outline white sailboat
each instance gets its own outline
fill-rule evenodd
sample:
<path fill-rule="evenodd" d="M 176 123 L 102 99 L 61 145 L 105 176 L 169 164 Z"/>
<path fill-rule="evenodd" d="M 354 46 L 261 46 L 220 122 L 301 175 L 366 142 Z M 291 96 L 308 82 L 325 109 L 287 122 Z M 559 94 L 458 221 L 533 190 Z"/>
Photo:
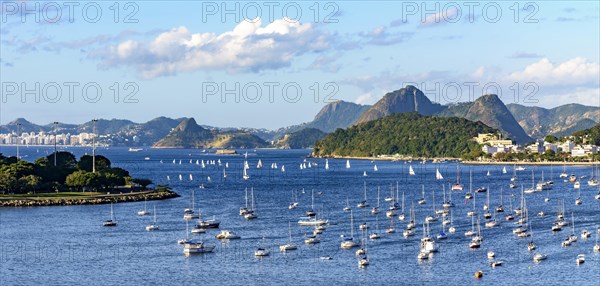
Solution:
<path fill-rule="evenodd" d="M 378 170 L 377 164 L 376 166 L 375 164 L 373 168 L 376 173 Z"/>
<path fill-rule="evenodd" d="M 325 164 L 325 170 L 329 170 L 329 166 L 328 159 L 326 159 Z"/>
<path fill-rule="evenodd" d="M 243 174 L 243 178 L 244 180 L 248 180 L 250 177 L 247 170 L 249 169 L 248 166 L 248 164 L 246 160 L 244 163 Z"/>
<path fill-rule="evenodd" d="M 141 210 L 136 213 L 141 216 L 142 216 L 150 214 L 149 210 L 148 212 L 147 209 L 147 200 L 145 197 L 144 204 L 144 210 Z"/>
<path fill-rule="evenodd" d="M 292 242 L 291 227 L 291 222 L 288 222 L 288 228 L 289 238 L 289 242 L 286 244 L 282 245 L 279 247 L 281 252 L 291 251 L 292 250 L 296 250 L 297 248 L 297 246 Z"/>
<path fill-rule="evenodd" d="M 369 206 L 368 202 L 367 201 L 367 195 L 366 182 L 364 182 L 364 200 L 358 203 L 357 206 L 359 208 L 364 208 Z"/>
<path fill-rule="evenodd" d="M 350 167 L 350 162 L 348 159 L 346 162 L 346 168 L 349 169 Z"/>
<path fill-rule="evenodd" d="M 341 249 L 350 249 L 358 246 L 358 243 L 355 241 L 354 236 L 354 226 L 353 213 L 351 209 L 350 211 L 350 237 L 343 237 L 343 239 L 340 245 Z"/>
<path fill-rule="evenodd" d="M 414 176 L 415 174 L 414 170 L 413 169 L 411 164 L 409 167 L 409 174 L 410 176 Z"/>
<path fill-rule="evenodd" d="M 195 199 L 194 190 L 192 190 L 191 195 L 191 207 L 189 208 L 184 209 L 184 212 L 183 219 L 189 220 L 190 219 L 196 219 L 200 216 L 194 212 L 195 206 Z"/>
<path fill-rule="evenodd" d="M 261 159 L 259 159 L 257 164 L 257 168 L 259 169 L 262 168 L 263 165 Z"/>
<path fill-rule="evenodd" d="M 154 231 L 159 229 L 159 227 L 156 223 L 156 206 L 154 206 L 154 218 L 153 223 L 147 226 L 146 225 L 146 230 L 149 231 Z"/>
<path fill-rule="evenodd" d="M 463 186 L 460 183 L 460 171 L 458 163 L 457 165 L 457 173 L 456 175 L 457 179 L 456 183 L 452 185 L 452 190 L 455 191 L 461 191 L 463 190 Z M 441 179 L 443 179 L 442 177 Z M 440 175 L 441 177 L 441 174 Z"/>
<path fill-rule="evenodd" d="M 379 214 L 380 210 L 380 189 L 378 186 L 377 197 L 377 206 L 372 208 L 371 213 L 374 214 L 374 215 Z"/>
<path fill-rule="evenodd" d="M 439 169 L 436 168 L 436 180 L 442 180 L 444 179 L 442 175 L 439 170 Z"/>
<path fill-rule="evenodd" d="M 257 218 L 257 216 L 255 212 L 255 204 L 253 188 L 252 186 L 251 191 L 251 209 L 248 209 L 244 215 L 245 220 L 249 220 Z"/>
<path fill-rule="evenodd" d="M 103 222 L 103 226 L 110 227 L 118 225 L 114 216 L 113 205 L 111 202 L 110 219 Z"/>

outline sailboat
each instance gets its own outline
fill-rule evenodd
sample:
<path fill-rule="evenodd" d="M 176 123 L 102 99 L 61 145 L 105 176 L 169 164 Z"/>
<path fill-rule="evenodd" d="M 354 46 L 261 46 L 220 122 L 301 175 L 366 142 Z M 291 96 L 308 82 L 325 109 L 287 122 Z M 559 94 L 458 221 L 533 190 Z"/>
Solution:
<path fill-rule="evenodd" d="M 450 222 L 449 233 L 455 233 L 456 229 L 453 225 L 453 213 L 451 209 L 450 211 Z"/>
<path fill-rule="evenodd" d="M 299 205 L 296 195 L 295 191 L 292 191 L 292 200 L 289 205 L 288 208 L 289 210 L 290 208 L 290 210 L 295 208 Z"/>
<path fill-rule="evenodd" d="M 316 216 L 316 213 L 314 209 L 314 189 L 312 189 L 311 194 L 311 209 L 306 212 L 306 216 L 308 217 L 312 217 Z M 304 194 L 304 189 L 303 192 Z"/>
<path fill-rule="evenodd" d="M 118 225 L 114 217 L 113 206 L 112 202 L 111 204 L 110 217 L 110 219 L 103 222 L 103 226 L 110 227 Z"/>
<path fill-rule="evenodd" d="M 213 251 L 215 247 L 214 245 L 205 244 L 203 241 L 195 241 L 188 238 L 188 230 L 187 232 L 188 225 L 188 221 L 186 221 L 186 238 L 178 242 L 183 245 L 184 249 L 184 255 L 209 253 Z"/>
<path fill-rule="evenodd" d="M 371 213 L 374 214 L 374 215 L 379 214 L 380 210 L 380 189 L 378 186 L 377 197 L 377 206 L 372 208 Z"/>
<path fill-rule="evenodd" d="M 350 167 L 350 163 L 348 159 L 346 162 L 346 168 L 349 169 Z"/>
<path fill-rule="evenodd" d="M 297 247 L 293 242 L 292 244 L 291 226 L 291 222 L 288 222 L 288 228 L 289 238 L 289 242 L 286 244 L 282 245 L 279 247 L 281 252 L 291 251 L 292 250 L 296 250 L 297 248 Z"/>
<path fill-rule="evenodd" d="M 257 164 L 257 168 L 259 169 L 262 168 L 263 165 L 261 160 L 259 159 Z"/>
<path fill-rule="evenodd" d="M 564 178 L 568 177 L 568 173 L 566 171 L 566 158 L 563 164 L 563 170 L 559 176 L 560 178 Z"/>
<path fill-rule="evenodd" d="M 159 227 L 156 223 L 156 206 L 154 206 L 154 219 L 153 223 L 147 226 L 146 225 L 146 230 L 148 231 L 152 231 L 160 229 L 159 228 Z"/>
<path fill-rule="evenodd" d="M 194 207 L 195 199 L 194 190 L 192 190 L 191 195 L 191 208 L 188 208 L 184 209 L 184 213 L 183 218 L 187 220 L 191 219 L 195 219 L 198 218 L 198 214 L 195 214 L 194 211 Z"/>
<path fill-rule="evenodd" d="M 507 173 L 506 167 L 504 166 L 502 170 L 502 173 L 505 174 Z"/>
<path fill-rule="evenodd" d="M 582 204 L 582 200 L 580 194 L 580 188 L 577 188 L 578 194 L 577 192 L 577 197 L 575 201 L 576 206 L 577 205 L 581 205 Z"/>
<path fill-rule="evenodd" d="M 378 170 L 378 169 L 377 165 L 374 165 L 374 168 L 373 168 L 376 173 Z"/>
<path fill-rule="evenodd" d="M 350 206 L 348 196 L 346 199 L 346 205 L 343 209 L 343 211 L 345 211 L 346 212 L 351 210 L 351 207 Z"/>
<path fill-rule="evenodd" d="M 325 164 L 325 170 L 329 170 L 329 166 L 328 159 L 326 159 Z"/>
<path fill-rule="evenodd" d="M 436 252 L 438 251 L 437 247 L 433 239 L 429 236 L 430 231 L 429 227 L 429 223 L 427 221 L 427 223 L 423 225 L 423 238 L 421 239 L 420 246 L 421 252 L 427 253 L 431 253 Z"/>
<path fill-rule="evenodd" d="M 138 215 L 142 216 L 150 214 L 151 213 L 147 211 L 147 200 L 145 197 L 144 204 L 144 210 L 141 210 L 137 212 Z"/>
<path fill-rule="evenodd" d="M 413 169 L 411 164 L 409 167 L 409 174 L 410 176 L 414 176 L 415 174 L 414 170 Z"/>
<path fill-rule="evenodd" d="M 255 213 L 255 205 L 253 188 L 252 186 L 251 191 L 251 209 L 247 210 L 248 211 L 244 214 L 244 218 L 247 220 L 249 220 L 257 218 L 257 216 Z"/>
<path fill-rule="evenodd" d="M 343 239 L 340 245 L 341 249 L 350 249 L 358 246 L 358 244 L 355 240 L 354 237 L 354 226 L 353 213 L 351 209 L 350 211 L 350 237 L 343 237 Z"/>
<path fill-rule="evenodd" d="M 250 177 L 247 171 L 249 168 L 248 169 L 248 165 L 247 161 L 244 161 L 243 174 L 243 176 L 242 176 L 244 180 L 248 180 Z"/>
<path fill-rule="evenodd" d="M 504 212 L 503 205 L 503 189 L 501 185 L 500 200 L 500 204 L 496 207 L 496 211 L 497 213 Z"/>
<path fill-rule="evenodd" d="M 262 246 L 260 246 L 256 249 L 255 254 L 255 256 L 260 258 L 262 257 L 269 256 L 270 252 L 269 251 L 266 247 Z M 263 235 L 263 239 L 262 240 L 264 245 L 264 243 L 265 238 Z"/>
<path fill-rule="evenodd" d="M 416 202 L 420 205 L 422 205 L 426 204 L 424 189 L 424 185 L 422 185 L 422 195 L 421 199 L 420 199 Z"/>
<path fill-rule="evenodd" d="M 399 220 L 402 221 L 405 219 L 404 208 L 405 200 L 404 196 L 404 192 L 402 192 L 402 199 L 401 208 L 401 212 L 398 217 Z"/>
<path fill-rule="evenodd" d="M 463 190 L 463 186 L 460 183 L 460 171 L 458 163 L 457 166 L 457 176 L 456 174 L 457 179 L 456 183 L 452 185 L 452 188 L 450 188 L 454 191 L 461 191 Z"/>
<path fill-rule="evenodd" d="M 379 235 L 378 222 L 378 216 L 376 216 L 376 231 L 370 234 L 369 238 L 372 240 L 380 239 L 382 237 Z"/>
<path fill-rule="evenodd" d="M 364 200 L 358 203 L 357 206 L 359 208 L 364 208 L 369 206 L 368 202 L 367 201 L 367 195 L 366 182 L 364 182 Z"/>
<path fill-rule="evenodd" d="M 534 177 L 534 172 L 532 168 L 532 187 L 525 190 L 524 193 L 529 194 L 535 192 Z"/>
<path fill-rule="evenodd" d="M 443 176 L 442 175 L 439 171 L 440 170 L 436 168 L 436 180 L 443 180 Z"/>

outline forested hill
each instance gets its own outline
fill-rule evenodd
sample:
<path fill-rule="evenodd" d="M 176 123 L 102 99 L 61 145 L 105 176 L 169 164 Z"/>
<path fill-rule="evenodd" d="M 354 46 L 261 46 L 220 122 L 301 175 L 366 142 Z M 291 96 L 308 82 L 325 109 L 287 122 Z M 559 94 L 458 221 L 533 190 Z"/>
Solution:
<path fill-rule="evenodd" d="M 495 133 L 499 131 L 479 122 L 473 122 L 463 118 L 449 117 L 425 116 L 413 113 L 398 113 L 375 120 L 363 123 L 344 129 L 339 129 L 316 143 L 314 149 L 313 154 L 320 157 L 337 156 L 367 157 L 381 155 L 392 155 L 396 154 L 417 157 L 457 157 L 470 158 L 480 155 L 480 146 L 471 139 L 479 133 Z"/>

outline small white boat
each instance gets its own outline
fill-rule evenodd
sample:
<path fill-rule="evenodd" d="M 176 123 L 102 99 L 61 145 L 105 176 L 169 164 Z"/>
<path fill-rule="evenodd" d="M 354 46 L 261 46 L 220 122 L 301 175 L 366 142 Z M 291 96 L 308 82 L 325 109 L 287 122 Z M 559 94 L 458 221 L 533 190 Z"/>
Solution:
<path fill-rule="evenodd" d="M 257 250 L 255 252 L 255 256 L 260 257 L 262 257 L 269 256 L 270 253 L 268 249 L 262 248 L 257 248 Z"/>
<path fill-rule="evenodd" d="M 533 260 L 535 262 L 539 262 L 547 259 L 547 255 L 540 253 L 536 253 L 535 255 L 534 253 Z"/>
<path fill-rule="evenodd" d="M 361 258 L 360 258 L 358 262 L 359 267 L 364 267 L 368 266 L 370 262 L 369 261 L 367 257 L 365 256 Z"/>
<path fill-rule="evenodd" d="M 585 263 L 585 254 L 579 254 L 576 259 L 576 264 L 579 265 Z"/>
<path fill-rule="evenodd" d="M 211 245 L 207 245 L 203 242 L 200 242 L 190 241 L 188 242 L 183 244 L 184 248 L 184 254 L 200 254 L 213 252 L 215 246 Z"/>
<path fill-rule="evenodd" d="M 503 262 L 504 261 L 493 260 L 495 261 L 492 261 L 489 263 L 492 268 L 499 267 L 497 266 L 502 266 Z"/>
<path fill-rule="evenodd" d="M 227 240 L 236 239 L 240 239 L 240 236 L 236 233 L 234 231 L 228 230 L 222 230 L 218 235 L 217 233 L 216 238 L 219 239 L 229 239 Z"/>

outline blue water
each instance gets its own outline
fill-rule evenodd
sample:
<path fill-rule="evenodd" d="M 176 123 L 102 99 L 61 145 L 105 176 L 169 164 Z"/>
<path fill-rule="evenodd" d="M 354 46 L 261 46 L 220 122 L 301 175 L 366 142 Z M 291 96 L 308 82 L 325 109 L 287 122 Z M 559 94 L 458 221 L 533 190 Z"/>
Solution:
<path fill-rule="evenodd" d="M 167 184 L 182 197 L 168 200 L 147 202 L 149 210 L 156 206 L 159 231 L 147 232 L 144 227 L 152 221 L 152 216 L 140 217 L 135 214 L 145 205 L 141 202 L 113 205 L 119 226 L 112 228 L 103 227 L 101 222 L 109 217 L 109 205 L 23 208 L 0 208 L 0 285 L 69 284 L 108 285 L 173 284 L 294 284 L 298 285 L 353 284 L 379 285 L 385 283 L 447 285 L 483 284 L 510 285 L 528 283 L 553 285 L 562 284 L 595 285 L 600 281 L 600 254 L 592 252 L 596 228 L 600 226 L 600 201 L 593 198 L 599 189 L 589 187 L 584 178 L 581 189 L 582 205 L 575 206 L 576 190 L 557 176 L 563 168 L 527 166 L 527 171 L 517 172 L 519 182 L 530 188 L 532 167 L 537 181 L 543 169 L 545 178 L 555 180 L 554 190 L 526 195 L 536 243 L 540 251 L 548 255 L 548 260 L 533 264 L 532 253 L 527 251 L 527 239 L 519 239 L 512 232 L 515 224 L 503 220 L 505 214 L 499 214 L 500 226 L 492 229 L 481 228 L 484 240 L 480 250 L 470 250 L 464 232 L 471 228 L 471 219 L 465 215 L 473 207 L 471 202 L 464 204 L 464 191 L 452 193 L 454 226 L 458 229 L 448 240 L 437 242 L 441 249 L 429 261 L 419 262 L 417 258 L 422 228 L 418 226 L 416 235 L 407 239 L 401 233 L 407 222 L 394 221 L 398 233 L 388 235 L 384 233 L 390 222 L 384 215 L 388 204 L 383 200 L 398 183 L 406 199 L 406 214 L 412 201 L 421 198 L 421 185 L 425 186 L 427 205 L 415 205 L 418 224 L 432 213 L 432 191 L 439 210 L 442 200 L 442 184 L 449 185 L 456 181 L 456 163 L 437 164 L 412 162 L 417 176 L 408 176 L 408 164 L 401 162 L 372 162 L 365 160 L 351 160 L 351 169 L 345 169 L 345 160 L 329 160 L 330 170 L 324 171 L 324 159 L 306 159 L 319 165 L 302 171 L 298 168 L 310 150 L 247 150 L 251 177 L 247 182 L 241 179 L 244 156 L 204 154 L 197 150 L 145 150 L 134 154 L 123 147 L 96 150 L 113 161 L 113 165 L 130 170 L 134 177 L 151 178 L 156 184 Z M 241 240 L 221 242 L 213 238 L 220 230 L 210 230 L 200 238 L 216 246 L 215 253 L 186 257 L 177 241 L 185 236 L 185 222 L 182 218 L 183 209 L 189 207 L 191 190 L 195 190 L 196 205 L 205 217 L 216 216 L 221 222 L 221 229 L 232 229 L 242 236 Z M 355 207 L 363 199 L 363 182 L 367 183 L 369 204 L 376 205 L 377 187 L 381 190 L 381 212 L 378 218 L 381 240 L 368 242 L 370 266 L 360 270 L 353 250 L 339 250 L 340 234 L 349 234 L 350 224 L 349 214 L 343 211 L 347 196 L 354 211 L 355 227 L 366 219 L 375 231 L 376 216 Z M 461 165 L 461 180 L 468 191 L 469 169 L 473 175 L 473 189 L 482 186 L 489 187 L 492 207 L 499 204 L 501 186 L 504 191 L 504 206 L 507 211 L 512 193 L 514 208 L 518 206 L 520 189 L 508 189 L 513 167 L 507 166 L 508 174 L 501 174 L 502 166 L 469 166 Z M 332 223 L 322 235 L 322 243 L 315 246 L 303 245 L 303 237 L 313 229 L 298 226 L 296 222 L 309 208 L 313 188 L 315 192 L 315 209 Z M 570 233 L 570 226 L 557 233 L 552 233 L 550 228 L 556 214 L 559 199 L 564 199 L 568 219 L 573 211 L 577 236 L 585 228 L 593 233 L 589 240 L 578 239 L 571 247 L 563 248 L 560 242 Z M 244 190 L 254 186 L 258 220 L 246 221 L 238 215 L 238 208 L 244 205 Z M 20 154 L 30 162 L 53 151 L 45 147 L 21 147 Z M 292 221 L 292 236 L 299 249 L 282 255 L 277 247 L 288 241 L 288 221 Z M 195 160 L 219 160 L 229 163 L 226 180 L 222 178 L 222 167 L 209 165 L 202 169 Z M 495 269 L 489 268 L 486 252 L 492 248 L 504 265 Z M 254 258 L 254 251 L 258 246 L 271 247 L 271 256 L 261 259 Z M 568 166 L 567 173 L 590 176 L 593 168 Z M 482 215 L 486 193 L 476 193 L 476 211 Z M 292 211 L 287 208 L 294 189 L 298 194 L 300 206 Z M 88 148 L 68 148 L 78 156 L 92 151 Z M 575 256 L 586 253 L 586 264 L 575 265 Z M 15 155 L 15 147 L 3 146 L 0 151 L 6 155 Z M 472 276 L 477 269 L 485 272 L 485 277 L 477 282 Z M 286 167 L 286 172 L 269 169 L 273 162 Z M 441 220 L 431 225 L 433 235 L 441 230 Z M 434 181 L 436 167 L 445 176 L 443 181 Z M 263 164 L 263 169 L 255 169 L 259 158 Z M 319 260 L 322 255 L 332 256 L 332 260 Z M 545 217 L 534 216 L 543 209 Z M 379 172 L 372 171 L 375 163 Z M 489 169 L 491 176 L 484 176 Z"/>

